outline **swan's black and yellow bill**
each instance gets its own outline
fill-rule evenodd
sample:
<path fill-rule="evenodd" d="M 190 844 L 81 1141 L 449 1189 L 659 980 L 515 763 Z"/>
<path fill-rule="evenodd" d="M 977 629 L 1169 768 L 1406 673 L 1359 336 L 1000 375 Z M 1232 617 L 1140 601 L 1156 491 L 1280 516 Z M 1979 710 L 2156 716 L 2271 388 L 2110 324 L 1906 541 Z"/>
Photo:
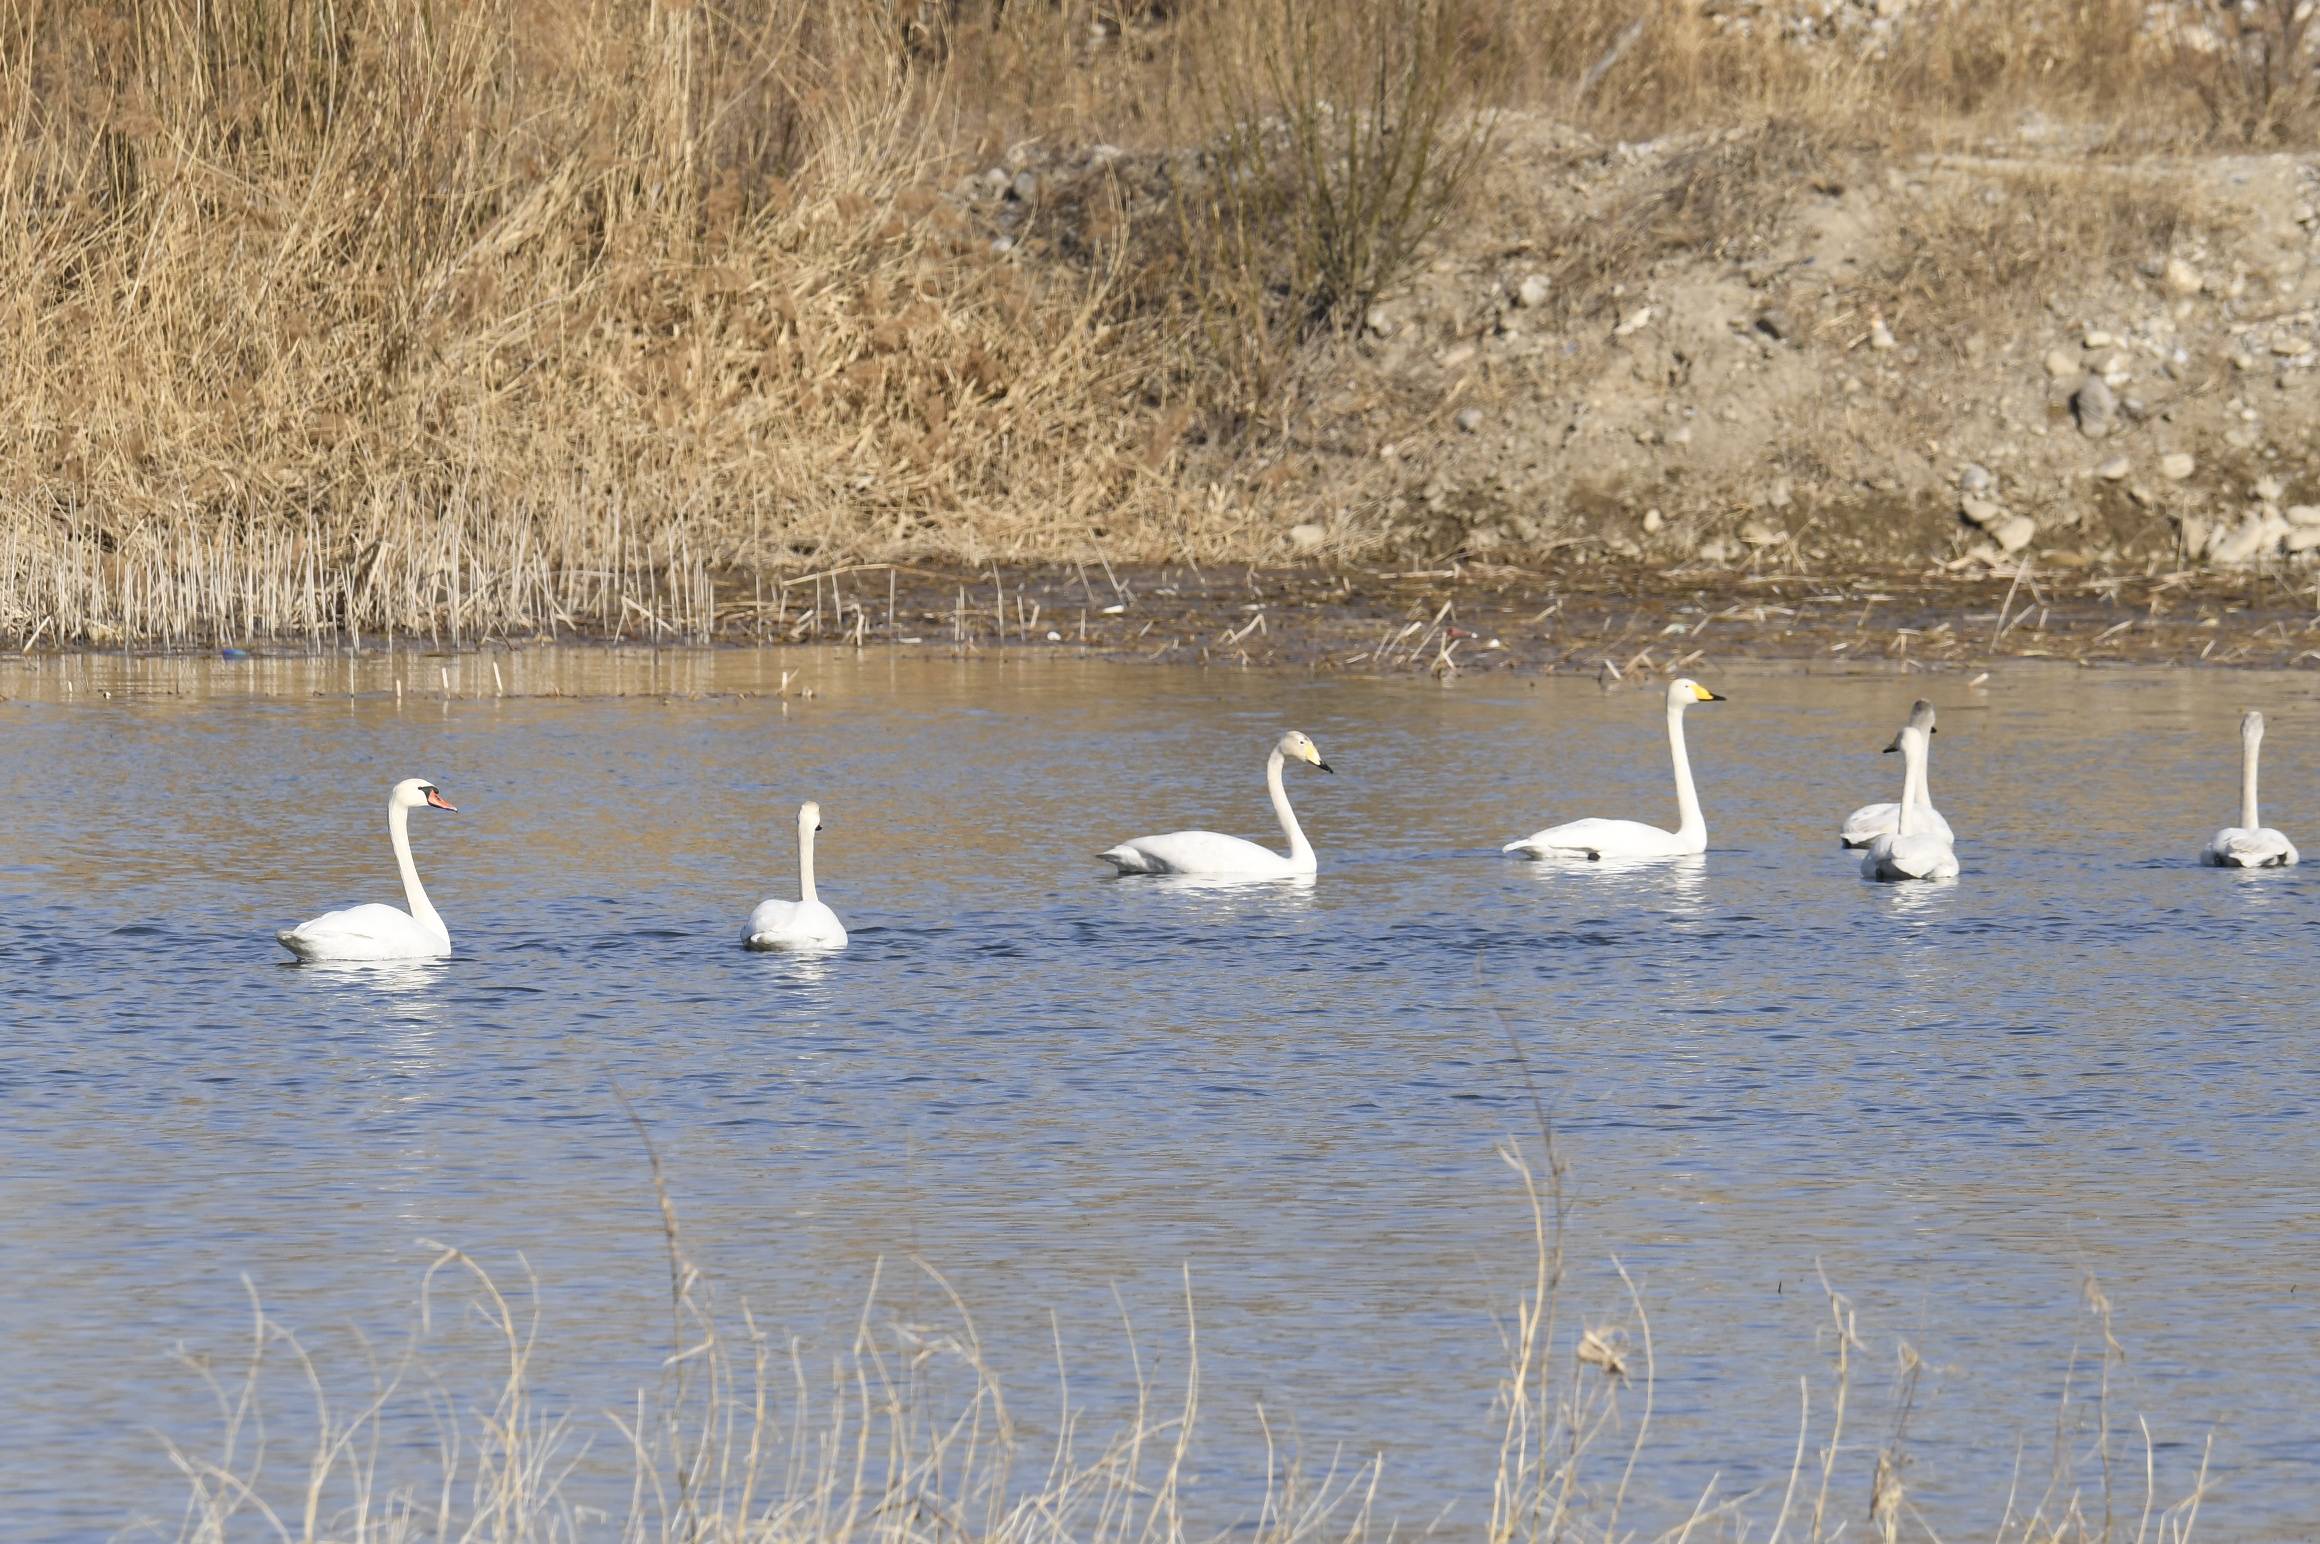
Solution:
<path fill-rule="evenodd" d="M 1324 772 L 1333 774 L 1334 770 L 1326 761 L 1315 760 L 1312 764 L 1320 770 Z"/>
<path fill-rule="evenodd" d="M 457 808 L 441 795 L 437 788 L 430 786 L 424 790 L 427 805 L 451 812 L 457 812 Z"/>

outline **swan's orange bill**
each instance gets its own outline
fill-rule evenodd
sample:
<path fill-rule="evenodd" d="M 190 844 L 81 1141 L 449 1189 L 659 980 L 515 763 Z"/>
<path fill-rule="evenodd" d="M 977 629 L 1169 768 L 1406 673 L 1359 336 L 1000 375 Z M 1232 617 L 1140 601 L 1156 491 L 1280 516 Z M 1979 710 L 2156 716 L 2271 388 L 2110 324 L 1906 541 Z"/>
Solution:
<path fill-rule="evenodd" d="M 429 788 L 426 794 L 426 801 L 430 806 L 457 813 L 457 807 L 448 802 L 437 789 Z"/>

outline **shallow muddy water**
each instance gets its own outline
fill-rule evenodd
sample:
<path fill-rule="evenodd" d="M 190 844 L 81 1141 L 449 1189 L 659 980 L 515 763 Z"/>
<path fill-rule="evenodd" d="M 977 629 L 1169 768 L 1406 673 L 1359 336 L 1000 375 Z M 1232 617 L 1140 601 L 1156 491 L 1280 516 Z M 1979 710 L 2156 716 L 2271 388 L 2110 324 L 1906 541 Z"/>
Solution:
<path fill-rule="evenodd" d="M 141 1518 L 173 1533 L 182 1493 L 160 1441 L 206 1442 L 216 1411 L 173 1346 L 232 1359 L 250 1323 L 244 1281 L 357 1389 L 354 1329 L 389 1343 L 407 1331 L 432 1239 L 539 1282 L 541 1397 L 602 1434 L 667 1346 L 669 1279 L 648 1166 L 614 1086 L 654 1134 L 693 1254 L 771 1335 L 842 1348 L 883 1258 L 882 1314 L 938 1315 L 923 1259 L 955 1287 L 1035 1435 L 1061 1341 L 1074 1402 L 1100 1427 L 1129 1397 L 1123 1309 L 1162 1398 L 1183 1372 L 1186 1275 L 1198 1317 L 1202 1427 L 1193 1500 L 1220 1525 L 1248 1514 L 1262 1475 L 1255 1406 L 1317 1462 L 1384 1452 L 1378 1516 L 1468 1532 L 1488 1513 L 1501 1328 L 1528 1276 L 1529 1213 L 1496 1144 L 1533 1131 L 1526 1062 L 1571 1168 L 1569 1327 L 1626 1313 L 1612 1258 L 1638 1283 L 1660 1379 L 1629 1520 L 1677 1522 L 1713 1477 L 1721 1496 L 1786 1480 L 1803 1377 L 1827 1374 L 1825 1277 L 1857 1304 L 1864 1338 L 1842 1504 L 1856 1529 L 1903 1339 L 1927 1361 L 1907 1435 L 1913 1502 L 1946 1533 L 1993 1531 L 2019 1454 L 2032 1496 L 2051 1470 L 2056 1400 L 2072 1362 L 2095 1376 L 2088 1276 L 2114 1308 L 2113 1408 L 2149 1417 L 2162 1500 L 2186 1490 L 2214 1434 L 2213 1537 L 2300 1539 L 2320 1530 L 2319 868 L 2247 876 L 2193 867 L 2196 846 L 2235 812 L 2238 711 L 2268 709 L 2266 818 L 2320 845 L 2320 693 L 2308 677 L 2025 669 L 1988 682 L 1738 672 L 1689 721 L 1712 850 L 1660 871 L 1545 870 L 1495 851 L 1547 821 L 1595 812 L 1673 819 L 1657 695 L 1560 677 L 1460 685 L 886 655 L 570 651 L 487 662 L 21 661 L 0 665 L 0 1262 L 0 1472 L 23 1536 L 102 1535 Z M 1122 837 L 1198 824 L 1272 840 L 1260 763 L 1283 726 L 1308 729 L 1340 775 L 1289 779 L 1324 870 L 1312 885 L 1197 892 L 1108 878 L 1091 854 Z M 399 898 L 379 814 L 390 782 L 432 776 L 462 810 L 413 820 L 419 866 L 458 948 L 446 965 L 383 975 L 292 966 L 271 933 L 332 906 Z M 1960 835 L 1961 883 L 1917 891 L 1863 884 L 1833 839 L 1841 815 L 1899 784 L 1883 745 L 1918 690 L 1941 704 L 1932 790 Z M 736 930 L 760 896 L 792 893 L 794 808 L 821 799 L 821 890 L 855 932 L 847 953 L 821 962 L 743 953 Z"/>

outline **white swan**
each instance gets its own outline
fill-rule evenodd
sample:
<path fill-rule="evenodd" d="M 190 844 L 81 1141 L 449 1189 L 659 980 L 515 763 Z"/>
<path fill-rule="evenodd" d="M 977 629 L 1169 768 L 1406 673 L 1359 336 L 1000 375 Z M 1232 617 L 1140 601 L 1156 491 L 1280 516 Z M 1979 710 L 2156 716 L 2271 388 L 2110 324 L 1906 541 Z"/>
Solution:
<path fill-rule="evenodd" d="M 807 800 L 798 811 L 800 899 L 794 902 L 771 898 L 760 903 L 751 914 L 744 932 L 744 946 L 756 950 L 791 948 L 840 949 L 848 944 L 847 932 L 833 910 L 817 898 L 814 871 L 814 833 L 821 829 L 819 803 Z"/>
<path fill-rule="evenodd" d="M 2294 866 L 2300 861 L 2297 849 L 2279 830 L 2259 827 L 2257 798 L 2259 753 L 2264 726 L 2261 712 L 2251 710 L 2244 715 L 2241 727 L 2242 749 L 2242 776 L 2240 825 L 2219 830 L 2199 855 L 2203 865 L 2250 868 Z"/>
<path fill-rule="evenodd" d="M 1667 728 L 1679 811 L 1679 825 L 1672 831 L 1631 820 L 1587 818 L 1544 829 L 1501 849 L 1538 858 L 1583 858 L 1589 860 L 1675 857 L 1705 852 L 1706 832 L 1689 765 L 1683 727 L 1683 714 L 1692 703 L 1727 700 L 1686 677 L 1671 682 L 1666 693 Z"/>
<path fill-rule="evenodd" d="M 414 867 L 408 834 L 408 811 L 421 807 L 455 810 L 430 780 L 413 777 L 396 784 L 389 795 L 388 820 L 392 846 L 410 910 L 406 912 L 377 902 L 328 913 L 277 934 L 278 942 L 302 961 L 371 961 L 445 958 L 452 952 L 446 924 L 428 900 Z"/>
<path fill-rule="evenodd" d="M 1896 803 L 1882 802 L 1862 806 L 1847 816 L 1840 830 L 1840 844 L 1844 849 L 1866 848 L 1876 837 L 1897 833 L 1899 807 Z M 1924 794 L 1925 801 L 1919 813 L 1919 828 L 1939 836 L 1946 842 L 1955 842 L 1950 825 L 1931 804 L 1929 786 Z M 1907 722 L 1930 736 L 1938 732 L 1934 705 L 1929 700 L 1919 699 L 1914 702 Z"/>
<path fill-rule="evenodd" d="M 1292 730 L 1283 735 L 1270 752 L 1265 769 L 1272 805 L 1290 846 L 1286 857 L 1241 838 L 1209 831 L 1182 831 L 1132 839 L 1098 854 L 1100 860 L 1113 864 L 1119 874 L 1163 874 L 1242 878 L 1271 878 L 1313 875 L 1317 869 L 1316 857 L 1291 808 L 1282 781 L 1284 762 L 1290 758 L 1333 772 L 1306 734 Z"/>
<path fill-rule="evenodd" d="M 1898 749 L 1904 760 L 1904 784 L 1894 833 L 1876 837 L 1865 851 L 1860 867 L 1863 878 L 1885 882 L 1954 879 L 1960 868 L 1948 837 L 1931 832 L 1925 821 L 1925 790 L 1929 735 L 1913 723 L 1903 726 L 1890 749 Z"/>

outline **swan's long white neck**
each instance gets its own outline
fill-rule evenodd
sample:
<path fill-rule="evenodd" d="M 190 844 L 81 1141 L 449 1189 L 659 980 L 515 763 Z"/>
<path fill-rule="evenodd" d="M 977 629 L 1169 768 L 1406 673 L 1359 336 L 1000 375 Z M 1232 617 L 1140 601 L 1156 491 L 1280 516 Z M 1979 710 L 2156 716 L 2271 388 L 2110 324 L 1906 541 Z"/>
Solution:
<path fill-rule="evenodd" d="M 799 823 L 800 903 L 811 904 L 818 901 L 814 871 L 814 821 L 801 812 Z"/>
<path fill-rule="evenodd" d="M 1685 703 L 1671 696 L 1667 710 L 1667 725 L 1679 813 L 1678 836 L 1689 839 L 1705 839 L 1704 819 L 1698 800 L 1688 758 L 1683 722 Z"/>
<path fill-rule="evenodd" d="M 409 910 L 415 921 L 448 942 L 448 929 L 426 895 L 416 871 L 408 834 L 409 807 L 398 801 L 390 801 L 389 817 L 391 842 Z"/>
<path fill-rule="evenodd" d="M 2262 730 L 2259 722 L 2243 730 L 2243 754 L 2240 827 L 2244 829 L 2254 830 L 2259 828 L 2258 807 L 2258 767 Z"/>
<path fill-rule="evenodd" d="M 1292 863 L 1309 868 L 1315 865 L 1315 855 L 1291 807 L 1283 781 L 1285 756 L 1277 745 L 1268 758 L 1266 770 L 1268 790 L 1276 816 L 1289 843 L 1289 856 Z"/>
<path fill-rule="evenodd" d="M 1901 838 L 1916 835 L 1921 824 L 1921 811 L 1927 806 L 1925 741 L 1919 733 L 1902 737 L 1901 753 L 1904 761 L 1904 784 L 1897 816 L 1896 834 Z"/>

